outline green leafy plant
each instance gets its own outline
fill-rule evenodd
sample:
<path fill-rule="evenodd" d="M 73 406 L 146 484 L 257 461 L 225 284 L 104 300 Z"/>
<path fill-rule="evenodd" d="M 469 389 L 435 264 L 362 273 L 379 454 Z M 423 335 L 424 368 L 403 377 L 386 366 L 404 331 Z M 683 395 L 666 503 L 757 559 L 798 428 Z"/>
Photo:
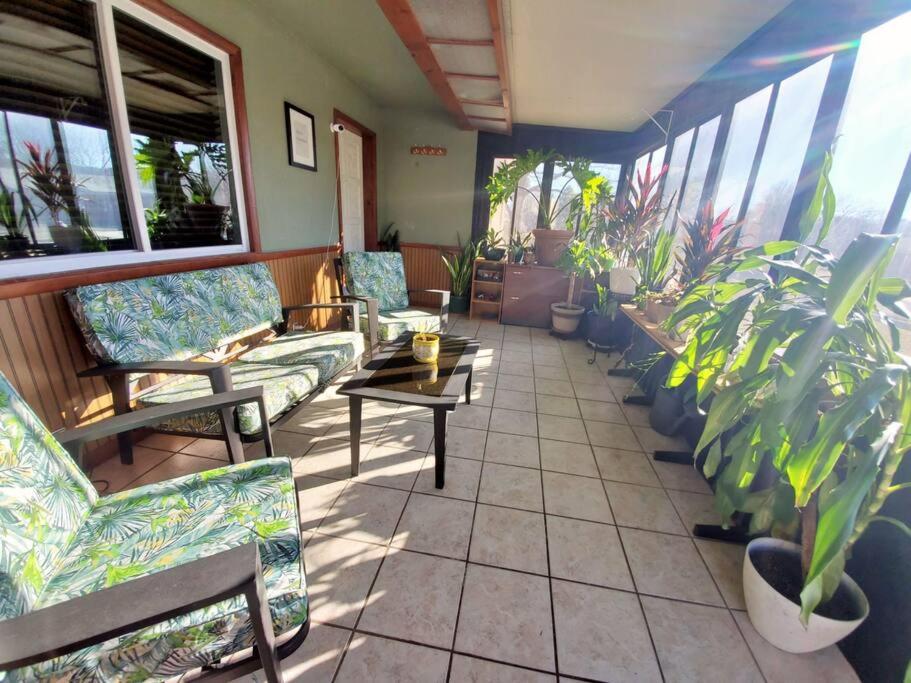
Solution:
<path fill-rule="evenodd" d="M 469 239 L 463 247 L 459 237 L 459 250 L 448 257 L 444 254 L 442 258 L 451 278 L 451 291 L 454 296 L 467 296 L 470 287 L 474 262 L 478 256 L 478 246 Z"/>
<path fill-rule="evenodd" d="M 537 179 L 539 188 L 542 180 L 537 174 L 537 167 L 555 159 L 557 155 L 554 151 L 528 150 L 523 154 L 501 166 L 492 174 L 486 186 L 489 197 L 491 214 L 508 201 L 521 189 L 534 199 L 540 211 L 542 199 L 545 203 L 544 214 L 551 219 L 548 208 L 550 197 L 541 197 L 522 185 L 521 181 L 527 174 L 533 174 Z M 546 219 L 546 224 L 550 226 L 550 221 Z"/>
<path fill-rule="evenodd" d="M 25 227 L 27 223 L 27 217 L 26 213 L 31 207 L 25 199 L 21 211 L 17 207 L 16 192 L 10 191 L 0 178 L 0 225 L 6 232 L 7 239 L 27 239 Z"/>
<path fill-rule="evenodd" d="M 194 153 L 178 154 L 174 140 L 169 138 L 150 138 L 139 141 L 134 150 L 134 155 L 140 180 L 144 183 L 154 185 L 156 197 L 162 211 L 173 219 L 187 202 L 182 182 L 190 171 L 190 164 L 194 157 Z"/>
<path fill-rule="evenodd" d="M 663 223 L 650 232 L 646 233 L 635 255 L 635 261 L 640 277 L 635 299 L 639 304 L 643 303 L 646 297 L 667 296 L 665 291 L 674 274 L 674 258 L 675 234 L 669 224 Z"/>
<path fill-rule="evenodd" d="M 619 303 L 615 298 L 611 296 L 609 289 L 595 282 L 596 296 L 596 300 L 592 309 L 595 315 L 604 318 L 614 319 L 619 308 Z"/>
<path fill-rule="evenodd" d="M 23 177 L 29 182 L 30 188 L 39 199 L 44 203 L 52 224 L 60 225 L 60 212 L 66 210 L 74 204 L 74 193 L 76 185 L 66 165 L 56 160 L 51 150 L 43 150 L 37 144 L 30 142 L 24 142 L 28 156 L 27 160 L 18 160 L 18 164 L 23 168 Z"/>
<path fill-rule="evenodd" d="M 145 207 L 144 212 L 147 229 L 150 239 L 154 240 L 162 238 L 169 228 L 171 224 L 170 216 L 162 208 L 160 202 L 156 201 L 151 207 Z"/>
<path fill-rule="evenodd" d="M 397 229 L 393 230 L 394 222 L 390 222 L 383 230 L 378 242 L 380 248 L 386 251 L 390 251 L 395 252 L 399 251 L 399 232 Z"/>
<path fill-rule="evenodd" d="M 567 229 L 575 230 L 578 235 L 587 235 L 598 220 L 602 219 L 602 210 L 605 204 L 613 199 L 614 195 L 613 187 L 607 179 L 590 168 L 592 163 L 589 159 L 581 158 L 559 161 L 564 176 L 571 176 L 580 190 L 570 201 L 566 222 Z M 566 183 L 564 189 L 570 185 Z"/>
<path fill-rule="evenodd" d="M 668 170 L 666 165 L 654 174 L 650 162 L 646 167 L 644 173 L 638 173 L 631 183 L 625 196 L 616 197 L 604 205 L 601 212 L 604 223 L 601 227 L 607 247 L 614 253 L 620 266 L 629 267 L 637 264 L 637 256 L 645 243 L 664 221 L 668 210 L 662 204 L 659 190 L 662 179 Z M 667 204 L 673 203 L 673 196 Z"/>
<path fill-rule="evenodd" d="M 572 241 L 558 259 L 556 265 L 569 275 L 569 284 L 566 304 L 571 305 L 574 299 L 576 283 L 579 277 L 588 277 L 593 281 L 600 275 L 611 268 L 614 262 L 613 254 L 602 244 L 589 242 L 583 237 Z"/>
<path fill-rule="evenodd" d="M 530 249 L 532 233 L 518 233 L 513 235 L 507 247 L 508 260 L 513 263 L 520 263 L 524 253 Z"/>
<path fill-rule="evenodd" d="M 729 262 L 739 251 L 737 244 L 740 234 L 740 224 L 726 223 L 730 208 L 715 216 L 712 202 L 708 201 L 695 218 L 689 221 L 680 218 L 681 230 L 683 237 L 681 251 L 677 256 L 679 281 L 687 287 L 701 282 L 706 278 L 709 266 L 713 264 L 719 266 Z"/>
<path fill-rule="evenodd" d="M 499 249 L 504 247 L 504 241 L 494 228 L 489 228 L 486 232 L 481 241 L 480 246 L 487 249 Z"/>
<path fill-rule="evenodd" d="M 708 452 L 702 469 L 707 477 L 716 477 L 715 506 L 723 520 L 739 511 L 751 514 L 749 531 L 793 538 L 801 543 L 801 619 L 806 622 L 812 612 L 834 594 L 853 544 L 873 521 L 886 521 L 911 534 L 906 524 L 880 515 L 885 498 L 909 485 L 893 483 L 897 469 L 911 446 L 911 361 L 900 353 L 900 338 L 895 318 L 910 319 L 903 301 L 911 295 L 907 281 L 884 275 L 896 249 L 898 235 L 859 235 L 838 258 L 821 246 L 834 216 L 835 201 L 828 175 L 828 158 L 812 202 L 800 225 L 800 241 L 778 241 L 734 255 L 729 262 L 713 269 L 716 280 L 694 286 L 683 298 L 668 322 L 689 329 L 687 346 L 671 369 L 667 385 L 675 387 L 694 374 L 698 401 L 702 405 L 714 394 L 697 452 Z M 756 478 L 760 468 L 770 468 L 778 474 L 771 483 Z M 822 217 L 815 243 L 803 244 Z"/>
<path fill-rule="evenodd" d="M 76 218 L 73 222 L 73 227 L 78 229 L 82 234 L 82 251 L 103 252 L 108 250 L 106 241 L 98 237 L 91 226 L 90 218 L 85 210 L 80 209 L 77 214 Z"/>

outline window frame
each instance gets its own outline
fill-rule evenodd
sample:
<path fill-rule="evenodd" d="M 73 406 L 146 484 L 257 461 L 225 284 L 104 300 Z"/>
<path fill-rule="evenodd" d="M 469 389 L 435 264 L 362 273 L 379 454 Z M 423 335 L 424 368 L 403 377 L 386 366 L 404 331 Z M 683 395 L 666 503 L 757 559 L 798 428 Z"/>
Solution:
<path fill-rule="evenodd" d="M 243 254 L 260 251 L 258 228 L 253 191 L 241 56 L 239 47 L 159 0 L 87 0 L 94 8 L 98 46 L 100 77 L 104 85 L 111 124 L 111 135 L 120 173 L 119 180 L 124 190 L 124 212 L 130 220 L 126 227 L 135 241 L 133 249 L 13 259 L 0 264 L 0 281 L 14 278 L 51 276 L 62 273 L 92 269 L 109 269 L 158 263 L 172 265 L 177 262 L 214 257 L 243 258 Z M 241 240 L 238 244 L 152 250 L 140 194 L 140 185 L 134 157 L 113 14 L 116 9 L 212 58 L 218 63 L 222 84 L 226 126 L 225 135 L 232 162 L 231 180 L 237 213 L 235 217 Z"/>

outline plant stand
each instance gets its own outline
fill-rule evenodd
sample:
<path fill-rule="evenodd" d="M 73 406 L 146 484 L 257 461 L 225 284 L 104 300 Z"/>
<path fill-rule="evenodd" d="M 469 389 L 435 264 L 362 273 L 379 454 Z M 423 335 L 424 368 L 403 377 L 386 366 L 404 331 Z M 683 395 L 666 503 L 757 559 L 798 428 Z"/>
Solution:
<path fill-rule="evenodd" d="M 505 264 L 501 261 L 493 261 L 485 259 L 476 259 L 473 265 L 469 318 L 488 316 L 494 316 L 499 320 L 500 318 Z"/>

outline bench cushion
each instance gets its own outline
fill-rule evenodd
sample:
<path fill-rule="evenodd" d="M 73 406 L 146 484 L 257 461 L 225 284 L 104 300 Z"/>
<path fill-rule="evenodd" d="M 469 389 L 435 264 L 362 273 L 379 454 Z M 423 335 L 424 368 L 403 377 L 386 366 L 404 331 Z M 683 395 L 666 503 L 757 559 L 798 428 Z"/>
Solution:
<path fill-rule="evenodd" d="M 210 352 L 225 344 L 280 323 L 282 319 L 280 297 L 270 271 L 264 262 L 83 286 L 67 292 L 66 298 L 90 350 L 98 362 L 104 364 L 186 359 Z"/>
<path fill-rule="evenodd" d="M 295 406 L 319 386 L 328 382 L 344 367 L 363 353 L 364 344 L 362 335 L 352 332 L 331 332 L 323 333 L 291 332 L 266 345 L 254 348 L 229 365 L 234 389 L 262 385 L 266 407 L 270 422 Z M 143 407 L 165 404 L 212 394 L 211 385 L 206 376 L 189 376 L 157 388 L 137 398 L 137 407 Z M 159 428 L 171 431 L 219 435 L 222 430 L 217 412 L 212 412 L 177 418 L 162 424 Z M 257 403 L 240 405 L 237 409 L 240 432 L 246 435 L 257 435 L 262 427 Z"/>
<path fill-rule="evenodd" d="M 440 331 L 440 317 L 439 312 L 429 312 L 424 310 L 411 308 L 406 310 L 388 311 L 379 314 L 377 336 L 380 341 L 390 341 L 394 340 L 403 333 L 408 331 L 435 332 Z M 360 320 L 362 329 L 368 329 L 367 315 L 363 315 Z"/>
<path fill-rule="evenodd" d="M 36 608 L 47 606 L 254 541 L 259 543 L 265 583 L 276 634 L 284 633 L 307 621 L 308 609 L 305 577 L 302 566 L 296 494 L 288 458 L 275 458 L 224 467 L 130 490 L 100 499 L 79 531 L 75 541 L 61 561 L 58 570 L 41 595 Z M 252 645 L 254 639 L 245 600 L 239 596 L 78 652 L 15 672 L 13 678 L 75 680 L 140 680 L 169 677 L 212 662 Z"/>
<path fill-rule="evenodd" d="M 342 257 L 346 284 L 349 294 L 377 299 L 379 312 L 404 309 L 409 306 L 409 302 L 402 254 L 398 252 L 345 252 Z M 362 313 L 366 312 L 364 305 L 359 303 Z"/>

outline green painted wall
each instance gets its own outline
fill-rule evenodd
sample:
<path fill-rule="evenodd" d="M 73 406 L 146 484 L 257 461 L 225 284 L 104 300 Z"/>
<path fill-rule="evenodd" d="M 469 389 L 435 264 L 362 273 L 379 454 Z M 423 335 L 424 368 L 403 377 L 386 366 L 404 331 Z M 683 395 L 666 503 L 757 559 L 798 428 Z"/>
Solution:
<path fill-rule="evenodd" d="M 343 74 L 307 48 L 300 38 L 289 32 L 258 5 L 244 0 L 170 0 L 170 4 L 240 46 L 243 57 L 247 107 L 259 222 L 263 249 L 268 251 L 324 245 L 337 242 L 337 216 L 335 212 L 335 151 L 330 126 L 333 108 L 337 108 L 377 132 L 381 125 L 380 108 Z M 285 100 L 313 114 L 316 119 L 317 173 L 288 165 L 283 104 Z M 381 193 L 383 185 L 381 167 L 379 177 Z M 381 155 L 383 143 L 378 137 Z"/>
<path fill-rule="evenodd" d="M 382 173 L 380 204 L 380 230 L 392 221 L 399 230 L 401 241 L 454 245 L 458 234 L 463 240 L 470 238 L 477 132 L 459 130 L 447 113 L 427 113 L 387 109 L 382 112 L 383 125 L 378 136 L 382 138 L 380 168 Z M 412 156 L 409 151 L 412 145 L 442 146 L 447 148 L 447 155 L 442 157 Z"/>

